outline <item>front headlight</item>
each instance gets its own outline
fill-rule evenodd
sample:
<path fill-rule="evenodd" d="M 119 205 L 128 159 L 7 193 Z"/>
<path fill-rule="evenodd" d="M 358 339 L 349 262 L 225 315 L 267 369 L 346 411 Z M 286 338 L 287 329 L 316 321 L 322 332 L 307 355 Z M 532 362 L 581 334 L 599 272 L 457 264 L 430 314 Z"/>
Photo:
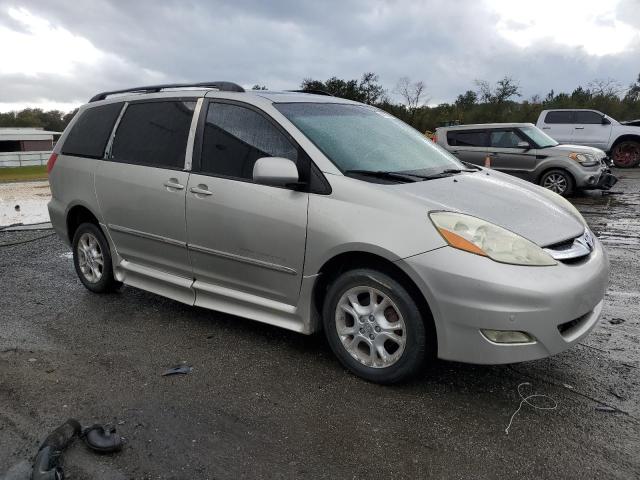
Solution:
<path fill-rule="evenodd" d="M 490 258 L 494 261 L 517 265 L 544 266 L 558 265 L 556 261 L 540 247 L 528 240 L 508 230 L 473 216 L 458 213 L 442 212 L 431 212 L 429 216 L 434 225 L 445 240 L 450 246 L 465 251 Z"/>
<path fill-rule="evenodd" d="M 567 156 L 571 159 L 577 162 L 586 167 L 596 165 L 600 163 L 593 155 L 585 153 L 572 152 Z"/>

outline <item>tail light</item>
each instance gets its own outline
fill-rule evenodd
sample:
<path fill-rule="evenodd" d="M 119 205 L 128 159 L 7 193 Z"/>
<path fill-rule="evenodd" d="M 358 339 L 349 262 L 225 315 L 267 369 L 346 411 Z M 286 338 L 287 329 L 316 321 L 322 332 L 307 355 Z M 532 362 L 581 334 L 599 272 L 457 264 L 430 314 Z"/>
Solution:
<path fill-rule="evenodd" d="M 54 166 L 58 156 L 58 154 L 54 152 L 50 156 L 47 163 L 47 172 L 49 175 Z"/>

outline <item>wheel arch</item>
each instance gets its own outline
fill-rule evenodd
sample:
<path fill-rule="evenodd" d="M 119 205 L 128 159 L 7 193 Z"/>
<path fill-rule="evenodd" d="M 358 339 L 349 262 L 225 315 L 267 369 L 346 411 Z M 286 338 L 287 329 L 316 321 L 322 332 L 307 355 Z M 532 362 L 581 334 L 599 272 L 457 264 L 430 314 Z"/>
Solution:
<path fill-rule="evenodd" d="M 364 251 L 347 251 L 335 255 L 326 261 L 318 271 L 319 275 L 313 289 L 312 296 L 313 307 L 316 312 L 321 312 L 328 288 L 332 281 L 344 272 L 358 268 L 368 268 L 380 271 L 390 276 L 403 285 L 419 307 L 426 328 L 430 330 L 429 338 L 433 340 L 434 353 L 437 349 L 437 334 L 432 310 L 427 300 L 416 283 L 402 268 L 392 261 L 378 254 Z"/>
<path fill-rule="evenodd" d="M 536 180 L 536 184 L 539 185 L 544 175 L 553 170 L 560 170 L 564 172 L 569 175 L 569 176 L 573 182 L 574 186 L 576 185 L 576 179 L 572 172 L 566 168 L 560 166 L 554 165 L 550 165 L 542 169 L 538 176 Z"/>
<path fill-rule="evenodd" d="M 623 134 L 616 138 L 611 145 L 611 146 L 608 153 L 610 154 L 612 153 L 614 148 L 620 143 L 626 141 L 634 141 L 638 143 L 640 143 L 640 135 L 638 134 Z"/>
<path fill-rule="evenodd" d="M 97 216 L 84 204 L 76 204 L 69 209 L 66 215 L 66 229 L 70 244 L 73 240 L 74 234 L 79 226 L 83 223 L 92 223 L 102 230 Z"/>

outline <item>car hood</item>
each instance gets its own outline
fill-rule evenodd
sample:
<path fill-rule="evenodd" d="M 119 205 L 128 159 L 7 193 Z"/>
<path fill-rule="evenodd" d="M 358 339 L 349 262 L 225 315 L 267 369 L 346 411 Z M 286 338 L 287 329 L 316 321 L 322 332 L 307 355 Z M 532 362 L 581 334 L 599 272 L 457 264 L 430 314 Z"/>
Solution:
<path fill-rule="evenodd" d="M 432 211 L 442 210 L 460 212 L 480 218 L 516 233 L 543 247 L 568 240 L 580 236 L 584 231 L 584 225 L 566 205 L 565 200 L 552 194 L 535 185 L 499 172 L 487 170 L 470 173 L 464 173 L 444 178 L 412 183 L 400 184 L 396 186 L 402 193 L 424 203 L 427 210 Z"/>
<path fill-rule="evenodd" d="M 603 150 L 593 147 L 578 145 L 566 144 L 563 144 L 552 147 L 537 150 L 540 152 L 549 155 L 574 152 L 579 153 L 587 153 L 593 155 L 597 158 L 607 156 Z"/>

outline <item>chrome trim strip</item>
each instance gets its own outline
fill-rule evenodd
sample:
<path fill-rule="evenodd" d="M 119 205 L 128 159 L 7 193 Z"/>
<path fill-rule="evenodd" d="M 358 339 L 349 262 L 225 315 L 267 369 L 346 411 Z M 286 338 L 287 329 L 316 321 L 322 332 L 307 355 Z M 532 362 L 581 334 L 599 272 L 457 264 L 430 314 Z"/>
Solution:
<path fill-rule="evenodd" d="M 129 104 L 128 102 L 124 102 L 121 110 L 115 122 L 110 136 L 105 149 L 105 153 L 103 158 L 108 159 L 111 157 L 111 153 L 112 147 L 115 137 L 116 132 L 118 128 L 122 118 Z"/>
<path fill-rule="evenodd" d="M 185 155 L 184 170 L 187 171 L 191 171 L 192 167 L 192 161 L 194 148 L 194 144 L 197 127 L 204 98 L 200 97 L 197 101 L 194 110 L 191 123 L 187 141 L 187 146 Z"/>
<path fill-rule="evenodd" d="M 586 227 L 584 233 L 580 236 L 575 238 L 571 246 L 562 249 L 544 248 L 543 250 L 557 260 L 568 260 L 588 256 L 593 251 L 594 245 L 594 241 L 593 234 Z"/>
<path fill-rule="evenodd" d="M 187 248 L 197 252 L 208 254 L 253 265 L 264 268 L 273 270 L 292 275 L 297 275 L 297 270 L 284 266 L 251 258 L 237 255 L 212 249 L 188 243 Z"/>
<path fill-rule="evenodd" d="M 121 226 L 112 224 L 107 224 L 108 228 L 111 230 L 136 236 L 161 242 L 176 246 L 186 247 L 186 242 L 184 242 L 166 237 L 137 230 L 126 227 Z"/>

